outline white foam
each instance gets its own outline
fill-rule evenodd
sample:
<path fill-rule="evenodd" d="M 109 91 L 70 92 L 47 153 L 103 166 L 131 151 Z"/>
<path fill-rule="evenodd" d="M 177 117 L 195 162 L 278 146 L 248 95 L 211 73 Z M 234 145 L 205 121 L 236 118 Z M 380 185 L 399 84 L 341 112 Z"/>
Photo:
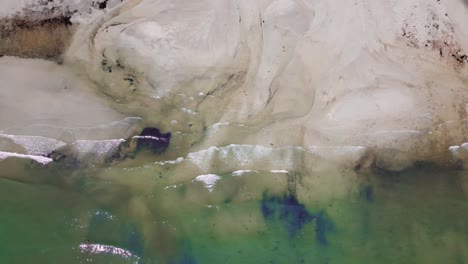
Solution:
<path fill-rule="evenodd" d="M 3 160 L 7 158 L 12 157 L 27 159 L 33 160 L 41 164 L 45 165 L 53 161 L 52 159 L 45 157 L 41 156 L 29 155 L 20 154 L 16 153 L 6 152 L 0 151 L 0 160 Z"/>
<path fill-rule="evenodd" d="M 468 153 L 468 142 L 466 143 L 464 143 L 459 146 L 450 146 L 448 149 L 452 154 L 456 154 L 461 152 L 460 151 L 464 152 L 467 151 Z"/>
<path fill-rule="evenodd" d="M 454 154 L 458 152 L 460 148 L 460 146 L 451 146 L 447 149 L 453 154 Z"/>
<path fill-rule="evenodd" d="M 88 244 L 84 243 L 79 245 L 79 250 L 80 248 L 81 253 L 87 254 L 91 254 L 95 255 L 100 254 L 107 254 L 119 256 L 125 259 L 129 259 L 134 258 L 138 260 L 133 263 L 137 263 L 140 258 L 129 251 L 124 249 L 113 246 L 100 244 Z"/>
<path fill-rule="evenodd" d="M 464 143 L 460 145 L 460 147 L 466 150 L 468 150 L 468 142 L 466 143 Z"/>
<path fill-rule="evenodd" d="M 289 171 L 285 170 L 272 170 L 269 172 L 276 173 L 289 173 Z"/>
<path fill-rule="evenodd" d="M 248 173 L 258 173 L 258 171 L 254 170 L 239 170 L 232 172 L 232 176 L 241 176 Z"/>
<path fill-rule="evenodd" d="M 211 192 L 212 192 L 216 182 L 222 178 L 217 175 L 213 174 L 206 174 L 204 175 L 200 175 L 195 178 L 196 182 L 197 181 L 203 182 L 204 186 Z"/>
<path fill-rule="evenodd" d="M 165 190 L 173 188 L 177 188 L 179 186 L 177 185 L 171 185 L 167 186 L 163 189 Z"/>
<path fill-rule="evenodd" d="M 220 129 L 220 128 L 229 126 L 231 124 L 228 122 L 222 122 L 220 123 L 216 123 L 212 125 L 209 127 L 209 131 L 212 133 L 215 133 L 219 131 Z"/>
<path fill-rule="evenodd" d="M 165 137 L 148 136 L 147 136 L 134 136 L 131 138 L 138 139 L 150 139 L 157 140 L 165 141 L 169 140 Z"/>
<path fill-rule="evenodd" d="M 184 158 L 182 157 L 177 158 L 176 160 L 172 160 L 162 161 L 155 162 L 155 164 L 160 165 L 172 165 L 180 163 L 184 161 Z"/>

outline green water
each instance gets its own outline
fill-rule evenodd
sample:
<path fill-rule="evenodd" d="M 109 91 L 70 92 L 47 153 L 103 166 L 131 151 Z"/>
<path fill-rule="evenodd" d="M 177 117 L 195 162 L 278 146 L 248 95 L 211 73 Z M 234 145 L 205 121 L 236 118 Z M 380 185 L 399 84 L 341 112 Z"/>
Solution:
<path fill-rule="evenodd" d="M 186 181 L 171 187 L 166 180 L 170 175 L 157 174 L 154 169 L 143 167 L 135 171 L 120 168 L 88 170 L 77 172 L 63 172 L 49 181 L 34 185 L 4 179 L 0 180 L 0 263 L 246 263 L 468 263 L 468 172 L 445 172 L 421 168 L 402 173 L 355 174 L 349 171 L 325 171 L 305 173 L 296 178 L 293 191 L 286 174 L 263 172 L 236 177 L 227 175 L 221 179 L 210 193 L 200 182 Z M 127 250 L 140 257 L 127 259 L 111 254 L 89 254 L 80 252 L 79 245 L 85 243 L 109 245 Z M 114 179 L 101 174 L 120 175 Z"/>

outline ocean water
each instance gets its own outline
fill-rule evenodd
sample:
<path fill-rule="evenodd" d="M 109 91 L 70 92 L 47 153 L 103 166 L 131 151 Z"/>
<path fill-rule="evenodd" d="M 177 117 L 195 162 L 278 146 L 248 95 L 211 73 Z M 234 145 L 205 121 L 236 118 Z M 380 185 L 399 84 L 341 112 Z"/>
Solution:
<path fill-rule="evenodd" d="M 33 166 L 21 172 L 38 178 L 34 184 L 12 177 L 0 180 L 0 263 L 168 263 L 173 264 L 206 263 L 447 263 L 459 264 L 468 262 L 468 173 L 461 171 L 440 171 L 434 168 L 422 167 L 399 173 L 381 171 L 359 174 L 343 169 L 332 168 L 300 173 L 263 171 L 221 175 L 212 186 L 194 179 L 170 184 L 171 172 L 159 168 L 146 166 L 131 168 L 120 166 L 101 168 L 74 169 L 59 167 L 37 168 Z M 17 173 L 17 168 L 9 173 Z"/>

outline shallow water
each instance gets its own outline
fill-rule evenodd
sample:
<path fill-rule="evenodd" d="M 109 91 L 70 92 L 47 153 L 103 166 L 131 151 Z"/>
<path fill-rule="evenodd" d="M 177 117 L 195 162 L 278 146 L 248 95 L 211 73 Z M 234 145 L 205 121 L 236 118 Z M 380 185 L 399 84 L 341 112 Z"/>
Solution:
<path fill-rule="evenodd" d="M 37 174 L 39 185 L 35 186 L 5 179 L 0 180 L 0 199 L 3 203 L 0 209 L 0 263 L 410 263 L 466 263 L 468 259 L 468 221 L 468 172 L 443 172 L 424 167 L 401 173 L 382 172 L 358 175 L 353 172 L 334 168 L 322 169 L 307 173 L 267 172 L 263 171 L 221 175 L 219 180 L 209 188 L 202 182 L 194 180 L 183 181 L 173 185 L 169 184 L 170 172 L 157 166 L 99 168 L 72 170 L 52 166 L 45 169 L 26 170 L 25 173 Z M 101 247 L 101 252 L 83 250 L 83 245 Z"/>

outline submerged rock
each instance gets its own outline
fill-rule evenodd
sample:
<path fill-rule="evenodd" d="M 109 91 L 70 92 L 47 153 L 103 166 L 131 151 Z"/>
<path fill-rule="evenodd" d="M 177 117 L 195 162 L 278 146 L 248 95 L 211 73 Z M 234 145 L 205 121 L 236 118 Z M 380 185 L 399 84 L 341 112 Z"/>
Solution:
<path fill-rule="evenodd" d="M 171 138 L 171 133 L 161 133 L 158 128 L 151 127 L 147 127 L 138 135 L 130 138 L 126 140 L 126 142 L 122 143 L 120 149 L 121 154 L 127 157 L 135 157 L 136 154 L 141 151 L 148 151 L 153 154 L 160 154 L 164 152 L 169 146 Z"/>

